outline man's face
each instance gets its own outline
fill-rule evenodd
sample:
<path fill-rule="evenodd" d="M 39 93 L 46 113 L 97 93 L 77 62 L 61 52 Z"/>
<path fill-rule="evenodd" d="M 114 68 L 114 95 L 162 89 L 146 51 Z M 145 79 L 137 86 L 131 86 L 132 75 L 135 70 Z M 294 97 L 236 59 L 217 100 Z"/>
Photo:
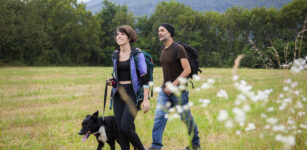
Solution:
<path fill-rule="evenodd" d="M 159 38 L 160 41 L 167 41 L 171 36 L 171 35 L 165 27 L 161 26 L 160 26 L 158 30 Z"/>

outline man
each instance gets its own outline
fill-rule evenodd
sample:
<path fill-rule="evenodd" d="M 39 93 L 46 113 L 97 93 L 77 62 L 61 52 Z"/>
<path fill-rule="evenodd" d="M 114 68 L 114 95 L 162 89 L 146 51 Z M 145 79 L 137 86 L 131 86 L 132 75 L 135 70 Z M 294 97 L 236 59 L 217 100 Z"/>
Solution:
<path fill-rule="evenodd" d="M 163 75 L 164 81 L 162 87 L 163 90 L 160 92 L 157 101 L 157 107 L 155 112 L 154 125 L 152 132 L 152 137 L 153 141 L 151 146 L 148 150 L 159 150 L 163 147 L 162 142 L 162 138 L 163 132 L 167 122 L 167 118 L 164 117 L 166 113 L 160 106 L 166 107 L 167 103 L 171 103 L 173 106 L 178 104 L 183 105 L 188 104 L 189 99 L 188 95 L 188 91 L 183 91 L 180 100 L 173 94 L 171 92 L 164 84 L 169 81 L 175 86 L 179 86 L 179 78 L 187 78 L 191 72 L 191 70 L 187 55 L 184 47 L 174 42 L 172 37 L 176 34 L 174 28 L 171 24 L 161 24 L 159 27 L 159 39 L 164 45 L 160 55 L 160 60 L 163 71 Z M 181 119 L 186 125 L 188 129 L 189 134 L 192 138 L 192 145 L 186 147 L 184 150 L 188 150 L 191 148 L 194 150 L 200 149 L 200 145 L 197 126 L 189 110 L 185 110 L 181 115 Z M 174 53 L 177 49 L 177 54 Z"/>

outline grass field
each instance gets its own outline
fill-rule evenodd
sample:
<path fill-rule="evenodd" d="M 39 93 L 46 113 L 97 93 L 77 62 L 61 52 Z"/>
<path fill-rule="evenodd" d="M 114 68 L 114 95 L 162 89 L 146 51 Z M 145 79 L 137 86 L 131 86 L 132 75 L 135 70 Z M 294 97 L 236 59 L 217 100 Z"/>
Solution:
<path fill-rule="evenodd" d="M 96 139 L 92 136 L 84 143 L 82 143 L 82 136 L 78 135 L 81 125 L 81 121 L 87 114 L 91 114 L 97 110 L 102 111 L 105 79 L 111 75 L 112 68 L 107 67 L 9 67 L 7 68 L 0 68 L 0 109 L 1 113 L 0 128 L 0 149 L 4 150 L 21 149 L 73 149 L 77 150 L 88 149 L 96 149 L 97 144 Z M 234 134 L 238 127 L 231 129 L 225 128 L 224 124 L 216 119 L 220 109 L 231 109 L 238 93 L 234 87 L 231 69 L 207 69 L 203 68 L 204 72 L 200 75 L 201 81 L 194 82 L 196 87 L 200 87 L 203 82 L 210 78 L 216 79 L 213 87 L 209 89 L 198 91 L 190 88 L 190 99 L 194 104 L 191 110 L 198 126 L 200 132 L 201 144 L 203 149 L 215 150 L 225 149 L 229 150 L 264 149 L 284 149 L 283 145 L 275 140 L 275 134 L 262 128 L 262 120 L 259 115 L 266 109 L 256 104 L 251 105 L 251 110 L 247 118 L 248 122 L 252 122 L 256 124 L 256 129 L 248 132 L 243 131 L 240 135 Z M 297 74 L 294 74 L 287 70 L 244 69 L 240 69 L 237 74 L 249 84 L 253 86 L 254 91 L 272 88 L 273 92 L 270 96 L 268 103 L 275 107 L 273 101 L 278 99 L 279 94 L 283 92 L 284 84 L 284 80 L 290 78 L 294 81 L 298 82 L 298 89 L 302 90 L 300 94 L 307 97 L 307 70 Z M 164 134 L 163 139 L 166 150 L 180 150 L 188 144 L 188 140 L 187 131 L 183 123 L 179 119 L 168 121 Z M 151 143 L 151 130 L 153 126 L 154 119 L 154 109 L 156 105 L 157 92 L 150 101 L 152 110 L 148 113 L 139 112 L 135 121 L 138 133 L 143 143 L 147 148 Z M 296 143 L 291 149 L 307 149 L 307 129 L 301 129 L 301 132 L 295 135 Z M 155 87 L 161 85 L 162 81 L 162 69 L 156 66 L 154 74 Z M 225 100 L 217 97 L 216 95 L 220 88 L 228 92 L 229 99 Z M 307 124 L 307 117 L 294 116 L 293 120 L 299 124 Z M 199 98 L 211 99 L 211 103 L 206 107 L 202 107 L 199 102 Z M 277 108 L 273 115 L 278 116 L 282 120 L 286 118 L 287 114 L 279 113 Z M 307 113 L 307 102 L 304 102 L 301 111 Z M 113 110 L 106 109 L 106 115 L 113 115 Z M 119 150 L 119 144 L 115 146 Z M 107 145 L 105 149 L 110 149 Z"/>

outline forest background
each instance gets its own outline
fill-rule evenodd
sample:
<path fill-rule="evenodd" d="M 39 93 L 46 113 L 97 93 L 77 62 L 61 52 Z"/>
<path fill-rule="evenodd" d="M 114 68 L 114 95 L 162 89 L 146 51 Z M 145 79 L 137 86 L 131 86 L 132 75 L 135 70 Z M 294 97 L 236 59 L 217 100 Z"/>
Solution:
<path fill-rule="evenodd" d="M 159 65 L 158 55 L 161 44 L 158 39 L 157 31 L 159 24 L 167 22 L 173 24 L 176 29 L 175 40 L 181 41 L 195 47 L 199 54 L 199 62 L 202 67 L 231 67 L 236 56 L 240 54 L 246 54 L 240 66 L 254 68 L 279 68 L 284 64 L 288 64 L 296 58 L 307 56 L 307 46 L 304 34 L 306 28 L 307 0 L 294 0 L 284 5 L 280 9 L 260 7 L 250 9 L 236 6 L 229 8 L 224 12 L 208 11 L 196 11 L 190 7 L 176 1 L 160 2 L 156 5 L 155 10 L 151 15 L 138 16 L 128 9 L 127 5 L 120 5 L 104 0 L 100 11 L 96 13 L 86 10 L 86 3 L 79 3 L 75 0 L 0 0 L 0 66 L 99 66 L 111 66 L 111 54 L 116 47 L 114 39 L 114 31 L 117 26 L 124 24 L 132 25 L 137 31 L 140 38 L 132 45 L 148 52 L 153 56 L 155 64 Z"/>

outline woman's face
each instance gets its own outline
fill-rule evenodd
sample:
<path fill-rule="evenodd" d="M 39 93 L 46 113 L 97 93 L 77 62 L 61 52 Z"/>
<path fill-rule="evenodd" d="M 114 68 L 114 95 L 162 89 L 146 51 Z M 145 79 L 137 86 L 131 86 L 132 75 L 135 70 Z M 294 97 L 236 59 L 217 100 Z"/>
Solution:
<path fill-rule="evenodd" d="M 124 33 L 117 31 L 116 37 L 116 41 L 119 46 L 125 45 L 126 44 L 130 42 L 130 41 L 127 35 Z"/>

